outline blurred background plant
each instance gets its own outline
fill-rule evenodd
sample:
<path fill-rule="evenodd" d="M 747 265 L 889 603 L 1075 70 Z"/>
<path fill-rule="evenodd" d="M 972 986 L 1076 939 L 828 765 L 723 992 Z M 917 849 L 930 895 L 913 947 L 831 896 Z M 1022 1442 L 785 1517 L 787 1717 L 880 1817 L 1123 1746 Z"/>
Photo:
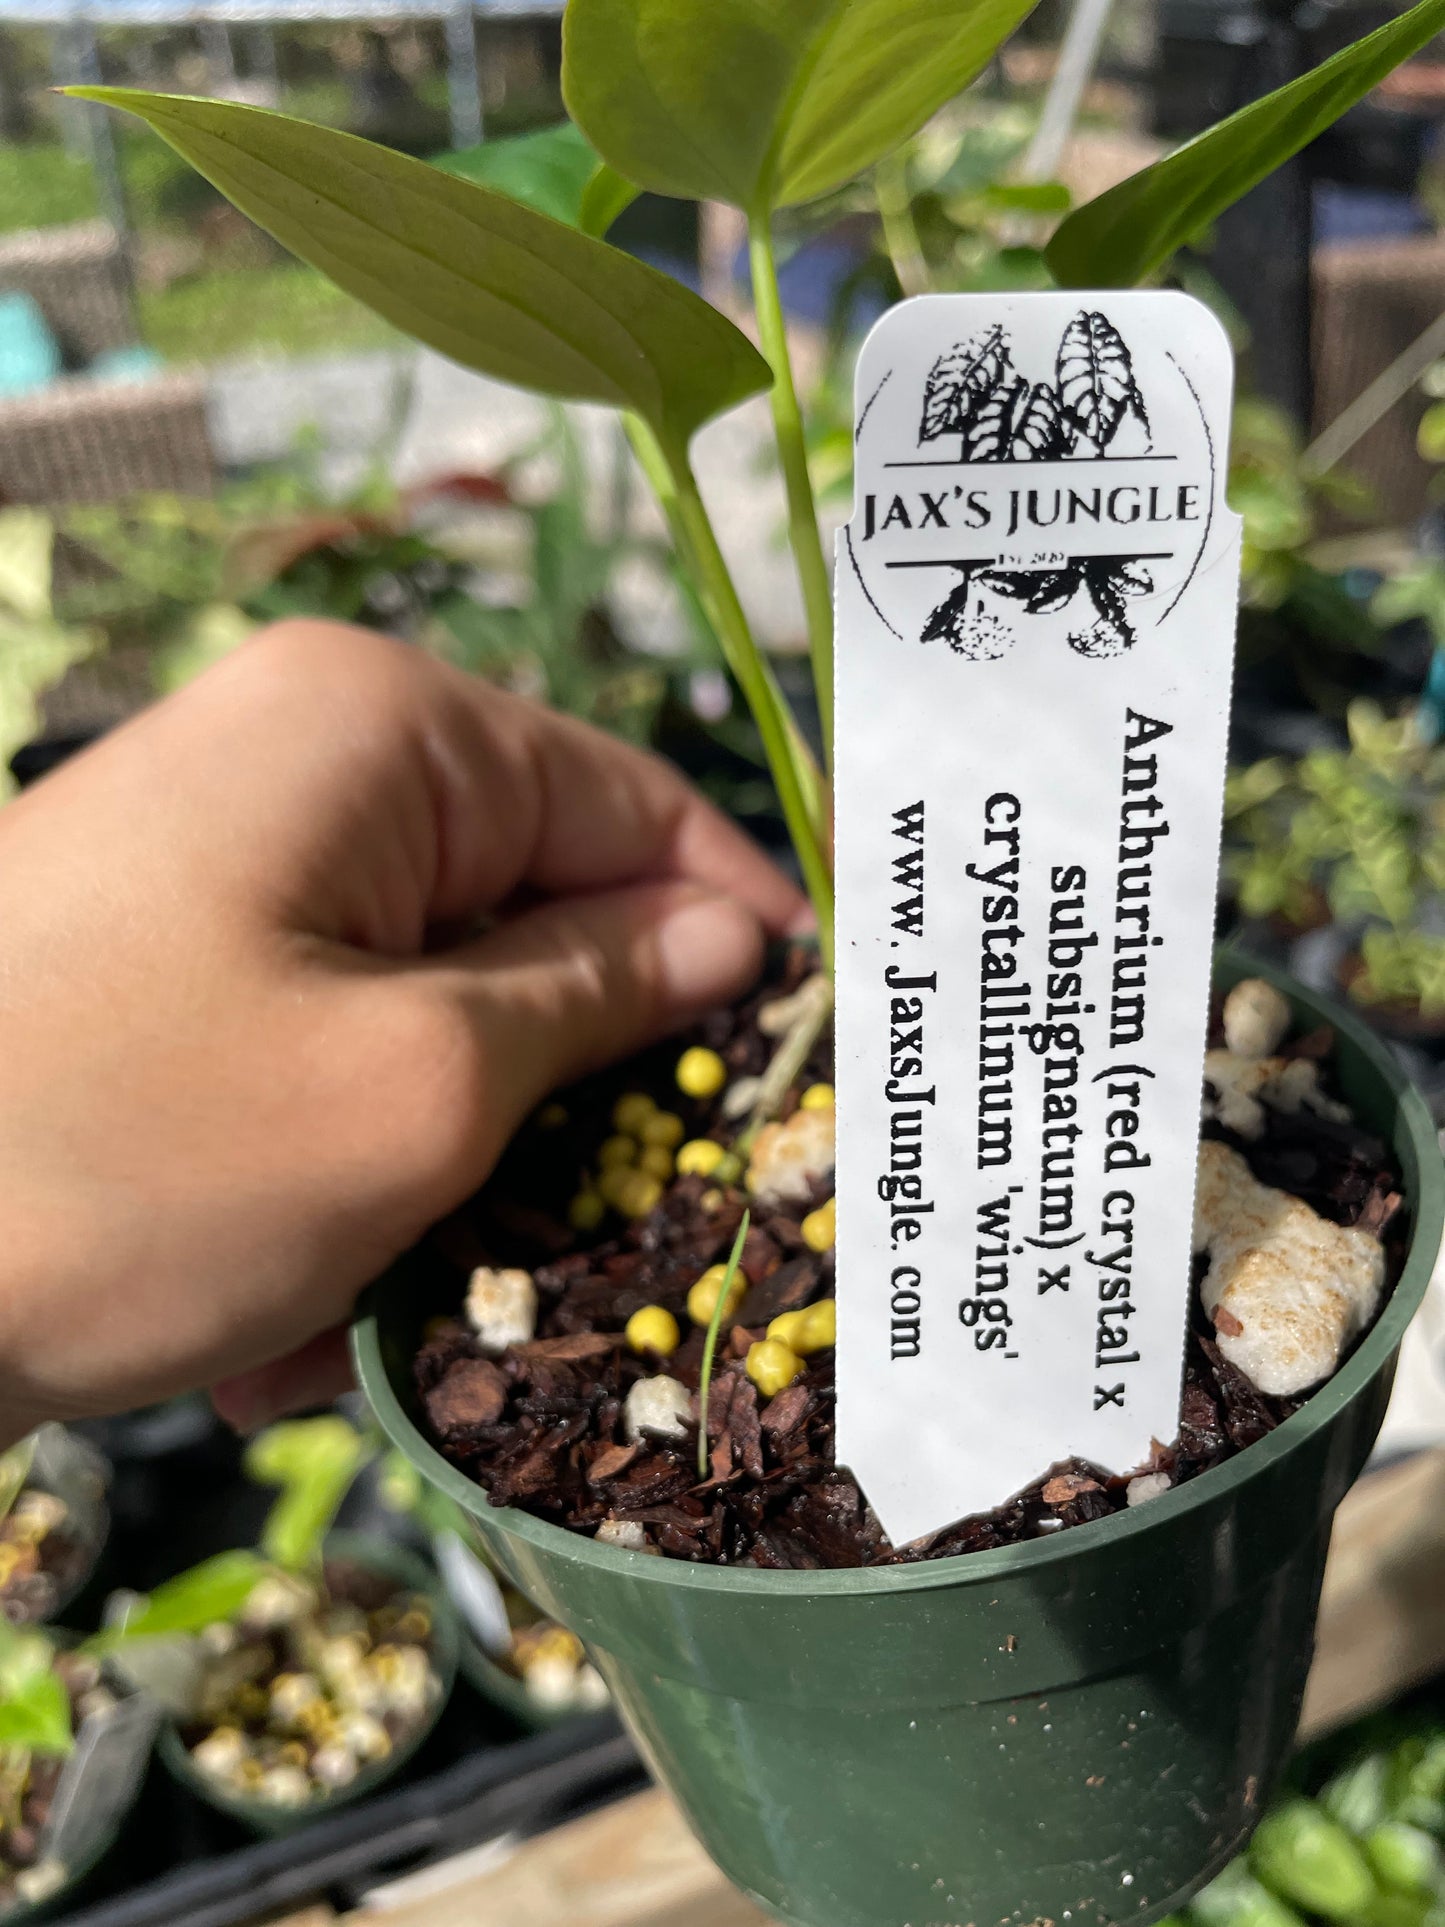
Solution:
<path fill-rule="evenodd" d="M 1342 985 L 1355 1001 L 1437 1023 L 1445 1013 L 1445 749 L 1421 734 L 1416 709 L 1391 718 L 1368 700 L 1358 699 L 1347 708 L 1347 746 L 1316 748 L 1298 759 L 1268 758 L 1231 772 L 1226 790 L 1224 881 L 1243 917 L 1273 920 L 1295 935 L 1333 920 L 1349 934 L 1349 947 L 1341 966 Z"/>
<path fill-rule="evenodd" d="M 50 516 L 37 509 L 13 508 L 0 512 L 0 800 L 12 792 L 14 785 L 8 766 L 12 755 L 35 736 L 40 728 L 42 699 L 74 665 L 96 654 L 104 645 L 103 633 L 95 625 L 62 619 L 55 614 L 52 584 L 54 529 Z"/>
<path fill-rule="evenodd" d="M 155 694 L 178 688 L 264 622 L 299 615 L 324 616 L 385 630 L 473 671 L 644 743 L 653 739 L 668 703 L 687 704 L 692 681 L 714 661 L 700 613 L 677 579 L 666 543 L 632 526 L 629 471 L 617 461 L 602 496 L 591 484 L 578 431 L 560 409 L 552 409 L 546 431 L 493 474 L 449 474 L 410 488 L 392 482 L 384 455 L 373 461 L 361 483 L 338 495 L 320 477 L 316 439 L 302 436 L 291 460 L 202 499 L 155 493 L 62 511 L 56 523 L 70 566 L 55 620 L 39 575 L 52 528 L 48 517 L 31 516 L 23 549 L 17 518 L 0 582 L 0 596 L 24 603 L 36 686 L 53 684 L 70 664 L 97 653 L 143 652 Z M 12 748 L 35 732 L 36 715 L 30 710 L 11 727 Z"/>
<path fill-rule="evenodd" d="M 1168 1917 L 1159 1927 L 1303 1927 L 1316 1922 L 1340 1923 L 1340 1927 L 1441 1927 L 1445 1910 L 1445 1711 L 1435 1690 L 1309 1747 L 1294 1763 L 1288 1783 L 1264 1817 L 1249 1849 L 1180 1913 Z"/>
<path fill-rule="evenodd" d="M 1346 469 L 1314 470 L 1306 463 L 1304 433 L 1283 408 L 1248 394 L 1236 401 L 1231 438 L 1228 500 L 1243 521 L 1242 586 L 1236 669 L 1256 708 L 1285 706 L 1339 719 L 1349 698 L 1378 673 L 1389 621 L 1372 612 L 1369 595 L 1377 577 L 1359 568 L 1332 566 L 1320 556 L 1322 527 L 1332 512 L 1368 521 L 1373 507 L 1370 490 Z M 1254 718 L 1240 717 L 1246 731 Z"/>

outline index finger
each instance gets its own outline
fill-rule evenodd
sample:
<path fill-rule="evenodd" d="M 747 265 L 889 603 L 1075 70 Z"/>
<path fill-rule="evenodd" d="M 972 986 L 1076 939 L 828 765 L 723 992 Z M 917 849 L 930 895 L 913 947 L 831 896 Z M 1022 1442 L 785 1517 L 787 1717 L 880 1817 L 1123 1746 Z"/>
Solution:
<path fill-rule="evenodd" d="M 447 860 L 437 876 L 435 895 L 438 914 L 448 916 L 499 903 L 521 886 L 552 896 L 609 888 L 635 881 L 691 880 L 747 903 L 770 933 L 782 934 L 806 919 L 807 901 L 751 838 L 701 795 L 669 764 L 579 721 L 448 670 L 449 698 L 459 704 L 462 755 L 446 762 L 444 844 Z"/>

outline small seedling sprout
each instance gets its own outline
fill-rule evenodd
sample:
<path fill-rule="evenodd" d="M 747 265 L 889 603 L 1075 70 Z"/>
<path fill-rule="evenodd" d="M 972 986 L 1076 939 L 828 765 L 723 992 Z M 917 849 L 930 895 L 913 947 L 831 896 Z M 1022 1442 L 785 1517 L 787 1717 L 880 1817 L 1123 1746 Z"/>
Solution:
<path fill-rule="evenodd" d="M 339 1414 L 326 1414 L 314 1418 L 281 1422 L 258 1435 L 247 1450 L 245 1465 L 249 1477 L 281 1489 L 261 1530 L 260 1550 L 267 1559 L 291 1574 L 314 1577 L 321 1569 L 324 1542 L 341 1505 L 361 1469 L 372 1458 L 372 1448 L 356 1427 Z"/>
<path fill-rule="evenodd" d="M 750 1225 L 750 1212 L 745 1208 L 724 1272 L 706 1335 L 699 1381 L 698 1473 L 700 1479 L 706 1479 L 708 1470 L 708 1438 L 707 1415 L 713 1364 L 717 1340 Z"/>

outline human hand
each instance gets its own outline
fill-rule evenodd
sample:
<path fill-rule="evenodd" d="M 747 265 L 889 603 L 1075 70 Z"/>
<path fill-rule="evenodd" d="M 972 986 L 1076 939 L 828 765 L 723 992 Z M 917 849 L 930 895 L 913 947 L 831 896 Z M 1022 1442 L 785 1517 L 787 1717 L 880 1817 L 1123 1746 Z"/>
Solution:
<path fill-rule="evenodd" d="M 0 812 L 0 1138 L 6 1229 L 0 1303 L 0 1434 L 14 1438 L 42 1420 L 111 1412 L 208 1384 L 231 1422 L 248 1428 L 346 1384 L 342 1329 L 358 1289 L 482 1181 L 518 1123 L 549 1089 L 649 1041 L 743 990 L 759 968 L 764 935 L 798 927 L 804 901 L 752 844 L 663 763 L 387 640 L 332 624 L 296 621 L 266 631 L 176 697 L 146 712 Z"/>

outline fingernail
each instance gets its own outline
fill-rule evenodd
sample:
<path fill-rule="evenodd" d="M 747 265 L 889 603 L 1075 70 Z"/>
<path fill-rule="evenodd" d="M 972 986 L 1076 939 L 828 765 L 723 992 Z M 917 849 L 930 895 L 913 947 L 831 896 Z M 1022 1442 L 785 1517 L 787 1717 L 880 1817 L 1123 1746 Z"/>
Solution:
<path fill-rule="evenodd" d="M 697 1008 L 735 996 L 755 979 L 762 961 L 762 934 L 756 918 L 745 906 L 728 897 L 700 895 L 679 903 L 660 920 L 655 933 L 656 954 L 664 991 L 678 1007 Z"/>

